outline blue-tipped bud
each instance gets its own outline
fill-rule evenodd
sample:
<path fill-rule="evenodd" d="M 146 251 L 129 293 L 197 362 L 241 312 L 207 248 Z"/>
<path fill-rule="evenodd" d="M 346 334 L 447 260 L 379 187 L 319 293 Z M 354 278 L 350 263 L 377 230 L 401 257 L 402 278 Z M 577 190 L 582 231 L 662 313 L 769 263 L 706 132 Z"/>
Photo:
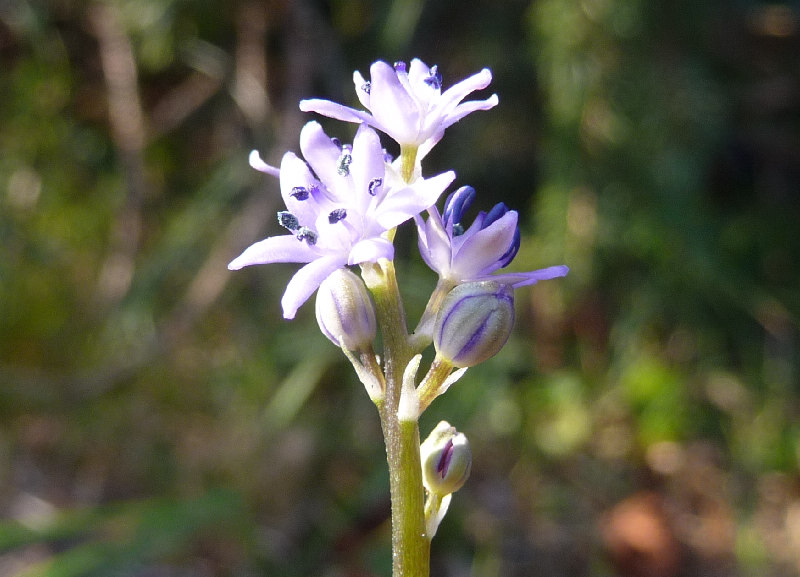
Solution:
<path fill-rule="evenodd" d="M 469 476 L 471 470 L 472 458 L 469 442 L 464 434 L 460 433 L 446 421 L 441 421 L 421 445 L 420 450 L 423 478 L 423 483 L 429 492 L 440 496 L 449 495 L 462 487 Z"/>
<path fill-rule="evenodd" d="M 507 341 L 511 333 L 515 318 L 512 286 L 492 281 L 479 281 L 461 284 L 452 289 L 445 298 L 434 325 L 433 339 L 437 354 L 456 367 L 470 367 L 478 364 L 497 354 Z"/>
<path fill-rule="evenodd" d="M 316 301 L 316 317 L 321 330 L 335 345 L 340 346 L 340 340 L 348 350 L 359 351 L 368 350 L 376 336 L 376 320 L 372 300 L 361 278 L 345 267 L 334 272 L 323 281 L 318 290 Z"/>

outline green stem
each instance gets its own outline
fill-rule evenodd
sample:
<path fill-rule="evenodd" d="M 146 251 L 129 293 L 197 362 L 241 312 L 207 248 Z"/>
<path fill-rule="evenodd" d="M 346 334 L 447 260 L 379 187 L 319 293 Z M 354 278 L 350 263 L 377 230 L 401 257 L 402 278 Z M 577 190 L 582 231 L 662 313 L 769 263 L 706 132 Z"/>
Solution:
<path fill-rule="evenodd" d="M 426 376 L 422 382 L 418 390 L 420 405 L 420 412 L 424 411 L 440 393 L 440 389 L 443 383 L 452 372 L 453 366 L 450 362 L 444 359 L 437 354 Z"/>
<path fill-rule="evenodd" d="M 403 373 L 413 355 L 404 311 L 397 284 L 393 262 L 383 259 L 378 264 L 362 264 L 362 276 L 374 299 L 377 319 L 383 336 L 384 352 L 385 393 L 384 402 L 378 405 L 386 448 L 390 480 L 392 524 L 393 577 L 429 577 L 430 542 L 425 533 L 424 498 L 419 450 L 419 429 L 416 421 L 400 421 L 397 414 L 402 386 Z"/>
<path fill-rule="evenodd" d="M 407 146 L 403 146 L 401 149 L 401 157 L 402 161 L 401 176 L 406 183 L 410 183 L 414 178 L 414 174 L 416 166 L 416 160 L 418 148 L 415 146 L 411 147 Z"/>
<path fill-rule="evenodd" d="M 455 287 L 457 283 L 447 279 L 440 278 L 429 300 L 412 337 L 412 346 L 416 352 L 422 352 L 432 341 L 432 334 L 436 318 L 444 299 L 451 289 Z"/>

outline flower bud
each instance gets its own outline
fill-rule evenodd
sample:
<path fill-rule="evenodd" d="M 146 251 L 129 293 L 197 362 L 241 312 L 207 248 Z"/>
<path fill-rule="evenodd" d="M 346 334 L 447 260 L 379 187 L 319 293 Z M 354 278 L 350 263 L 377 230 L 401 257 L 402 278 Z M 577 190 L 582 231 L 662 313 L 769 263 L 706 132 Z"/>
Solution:
<path fill-rule="evenodd" d="M 369 293 L 361 278 L 346 268 L 341 268 L 326 278 L 319 287 L 316 300 L 316 317 L 321 330 L 335 345 L 340 346 L 340 339 L 347 350 L 364 350 L 370 346 L 376 335 L 376 321 L 374 309 Z"/>
<path fill-rule="evenodd" d="M 463 433 L 459 433 L 447 421 L 441 421 L 422 444 L 420 448 L 423 477 L 423 484 L 430 493 L 442 496 L 448 495 L 458 490 L 463 486 L 470 474 L 472 459 L 471 452 L 467 438 Z"/>
<path fill-rule="evenodd" d="M 478 364 L 497 354 L 507 341 L 513 327 L 515 315 L 514 311 L 513 288 L 509 285 L 491 281 L 480 281 L 461 284 L 452 289 L 445 298 L 435 323 L 433 335 L 434 343 L 438 355 L 457 367 L 470 367 Z"/>

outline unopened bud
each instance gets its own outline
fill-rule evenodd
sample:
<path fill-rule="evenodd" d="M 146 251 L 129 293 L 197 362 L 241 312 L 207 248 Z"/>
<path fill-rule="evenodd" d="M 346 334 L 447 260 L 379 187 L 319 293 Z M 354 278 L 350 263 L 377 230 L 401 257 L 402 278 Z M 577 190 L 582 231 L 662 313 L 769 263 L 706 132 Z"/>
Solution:
<path fill-rule="evenodd" d="M 423 477 L 423 483 L 429 492 L 441 496 L 449 495 L 462 487 L 469 476 L 472 462 L 472 456 L 468 441 L 465 435 L 459 432 L 446 421 L 441 421 L 421 445 L 420 449 Z"/>
<path fill-rule="evenodd" d="M 435 323 L 433 337 L 436 350 L 439 355 L 456 367 L 470 367 L 478 364 L 497 354 L 507 341 L 513 327 L 515 315 L 514 310 L 513 290 L 512 286 L 492 281 L 480 281 L 461 284 L 452 289 L 445 298 Z"/>
<path fill-rule="evenodd" d="M 373 305 L 367 289 L 360 277 L 345 268 L 341 268 L 326 278 L 319 287 L 316 300 L 316 317 L 321 330 L 337 347 L 341 344 L 349 350 L 363 350 L 370 347 L 376 335 L 376 319 Z"/>

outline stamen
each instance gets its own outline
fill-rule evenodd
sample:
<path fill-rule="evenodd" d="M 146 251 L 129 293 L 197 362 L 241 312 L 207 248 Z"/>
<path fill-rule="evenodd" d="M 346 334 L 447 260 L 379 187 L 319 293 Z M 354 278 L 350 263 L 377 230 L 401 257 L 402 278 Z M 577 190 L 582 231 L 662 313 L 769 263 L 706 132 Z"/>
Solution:
<path fill-rule="evenodd" d="M 406 73 L 407 69 L 406 67 L 406 63 L 402 61 L 398 61 L 394 63 L 394 70 L 399 73 Z"/>
<path fill-rule="evenodd" d="M 277 214 L 277 219 L 279 224 L 284 227 L 291 231 L 299 230 L 300 226 L 299 221 L 296 216 L 291 213 L 287 211 L 279 211 Z"/>
<path fill-rule="evenodd" d="M 361 88 L 366 94 L 370 94 L 371 86 L 371 82 L 369 81 L 367 81 L 363 84 L 362 84 Z"/>
<path fill-rule="evenodd" d="M 306 227 L 299 227 L 295 237 L 300 241 L 306 241 L 307 244 L 312 246 L 316 244 L 318 236 L 314 231 Z"/>
<path fill-rule="evenodd" d="M 346 209 L 342 208 L 333 210 L 329 214 L 328 219 L 330 224 L 334 224 L 346 218 L 347 214 Z"/>
<path fill-rule="evenodd" d="M 306 200 L 309 196 L 309 190 L 301 186 L 293 187 L 290 196 L 291 196 L 300 201 Z"/>
<path fill-rule="evenodd" d="M 331 140 L 333 143 L 335 145 L 341 150 L 343 146 L 341 141 L 339 138 L 335 137 L 331 137 Z"/>
<path fill-rule="evenodd" d="M 465 231 L 464 226 L 460 223 L 454 223 L 453 226 L 453 234 L 452 232 L 453 237 L 457 237 L 463 235 Z"/>
<path fill-rule="evenodd" d="M 476 196 L 474 188 L 466 186 L 460 188 L 448 196 L 445 202 L 443 215 L 443 219 L 445 223 L 452 221 L 454 225 L 454 236 L 456 227 L 462 221 L 465 213 L 472 204 Z M 463 234 L 463 228 L 459 234 Z"/>
<path fill-rule="evenodd" d="M 442 80 L 442 76 L 438 71 L 438 67 L 439 66 L 435 65 L 430 68 L 430 76 L 423 81 L 433 88 L 437 90 L 441 90 Z"/>
<path fill-rule="evenodd" d="M 337 169 L 338 174 L 345 176 L 349 175 L 349 166 L 352 161 L 352 156 L 347 152 L 343 152 L 342 156 L 340 157 L 339 162 Z"/>
<path fill-rule="evenodd" d="M 486 215 L 480 229 L 484 229 L 486 228 L 506 214 L 510 210 L 505 204 L 501 202 L 496 204 Z"/>
<path fill-rule="evenodd" d="M 371 196 L 375 196 L 377 193 L 377 188 L 381 186 L 383 182 L 383 178 L 376 178 L 371 180 L 368 184 L 368 192 Z"/>

